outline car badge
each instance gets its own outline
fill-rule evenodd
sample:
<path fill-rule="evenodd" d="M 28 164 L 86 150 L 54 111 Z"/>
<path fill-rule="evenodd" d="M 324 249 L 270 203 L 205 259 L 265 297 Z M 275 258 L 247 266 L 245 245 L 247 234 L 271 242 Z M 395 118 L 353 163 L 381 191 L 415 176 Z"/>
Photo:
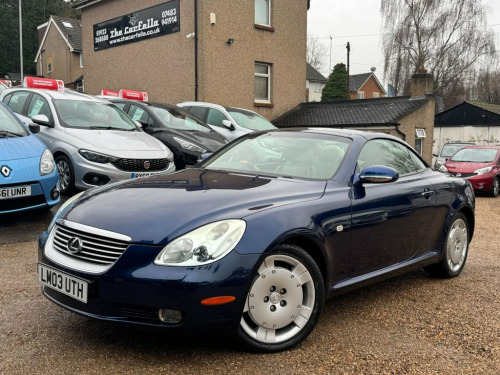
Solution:
<path fill-rule="evenodd" d="M 461 177 L 461 173 L 457 173 L 456 176 L 457 177 Z"/>
<path fill-rule="evenodd" d="M 1 174 L 5 177 L 9 177 L 12 170 L 7 166 L 6 167 L 5 165 L 1 167 Z"/>
<path fill-rule="evenodd" d="M 69 239 L 67 243 L 67 247 L 68 251 L 72 254 L 76 254 L 79 253 L 82 249 L 82 240 L 79 238 L 77 237 L 73 237 Z"/>
<path fill-rule="evenodd" d="M 151 164 L 150 161 L 146 160 L 143 165 L 146 170 L 150 169 Z"/>

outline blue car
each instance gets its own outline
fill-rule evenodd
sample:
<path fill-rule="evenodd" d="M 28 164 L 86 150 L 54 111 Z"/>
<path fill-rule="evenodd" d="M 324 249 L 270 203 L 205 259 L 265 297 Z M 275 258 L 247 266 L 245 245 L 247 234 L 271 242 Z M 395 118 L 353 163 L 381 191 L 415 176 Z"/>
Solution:
<path fill-rule="evenodd" d="M 52 154 L 42 142 L 32 134 L 39 130 L 38 125 L 30 125 L 30 131 L 26 129 L 16 116 L 2 103 L 0 103 L 0 214 L 10 213 L 32 209 L 48 209 L 60 202 L 59 185 L 59 177 Z"/>
<path fill-rule="evenodd" d="M 44 295 L 51 301 L 76 313 L 102 320 L 133 324 L 173 333 L 224 334 L 234 335 L 252 351 L 275 352 L 290 348 L 304 340 L 316 325 L 325 300 L 357 288 L 422 267 L 431 275 L 447 278 L 458 276 L 464 267 L 474 230 L 474 194 L 469 181 L 433 171 L 413 149 L 400 139 L 386 134 L 329 129 L 303 128 L 253 133 L 235 140 L 195 167 L 167 175 L 122 182 L 89 190 L 66 201 L 39 240 L 38 276 Z"/>

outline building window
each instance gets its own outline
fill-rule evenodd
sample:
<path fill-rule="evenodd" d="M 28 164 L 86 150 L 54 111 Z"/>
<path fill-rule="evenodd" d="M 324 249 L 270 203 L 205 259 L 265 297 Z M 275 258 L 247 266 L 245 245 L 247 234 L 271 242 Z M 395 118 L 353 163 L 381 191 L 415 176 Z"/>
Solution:
<path fill-rule="evenodd" d="M 416 137 L 419 138 L 425 138 L 426 136 L 425 130 L 423 129 L 416 129 Z"/>
<path fill-rule="evenodd" d="M 357 98 L 359 99 L 363 99 L 365 98 L 364 93 L 363 91 L 358 91 L 358 93 Z"/>
<path fill-rule="evenodd" d="M 84 92 L 84 82 L 83 80 L 79 82 L 77 82 L 77 87 L 76 85 L 77 91 L 82 92 Z"/>
<path fill-rule="evenodd" d="M 378 92 L 374 92 L 373 94 L 373 98 L 379 98 L 379 93 Z"/>
<path fill-rule="evenodd" d="M 80 60 L 80 68 L 83 68 L 83 55 L 81 52 L 79 56 Z"/>
<path fill-rule="evenodd" d="M 416 138 L 415 141 L 415 149 L 421 156 L 422 154 L 423 138 Z"/>
<path fill-rule="evenodd" d="M 270 103 L 271 101 L 270 95 L 271 89 L 271 65 L 267 64 L 257 63 L 255 65 L 255 103 Z"/>
<path fill-rule="evenodd" d="M 271 13 L 271 0 L 255 0 L 255 24 L 267 26 L 271 26 L 271 21 L 270 17 Z"/>

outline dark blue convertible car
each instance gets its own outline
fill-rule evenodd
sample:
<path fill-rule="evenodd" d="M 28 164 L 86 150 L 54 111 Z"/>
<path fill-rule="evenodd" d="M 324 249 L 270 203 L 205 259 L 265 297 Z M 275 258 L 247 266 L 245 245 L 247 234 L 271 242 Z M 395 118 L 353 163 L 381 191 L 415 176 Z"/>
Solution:
<path fill-rule="evenodd" d="M 463 269 L 474 229 L 474 195 L 469 181 L 433 171 L 412 148 L 398 138 L 383 134 L 329 129 L 289 129 L 250 134 L 228 145 L 195 167 L 168 175 L 123 182 L 86 191 L 66 201 L 39 242 L 38 276 L 46 297 L 55 303 L 77 313 L 99 319 L 153 327 L 166 332 L 189 333 L 235 334 L 244 344 L 256 351 L 273 352 L 291 348 L 308 336 L 317 322 L 325 300 L 358 287 L 422 267 L 432 275 L 447 278 L 458 276 Z"/>

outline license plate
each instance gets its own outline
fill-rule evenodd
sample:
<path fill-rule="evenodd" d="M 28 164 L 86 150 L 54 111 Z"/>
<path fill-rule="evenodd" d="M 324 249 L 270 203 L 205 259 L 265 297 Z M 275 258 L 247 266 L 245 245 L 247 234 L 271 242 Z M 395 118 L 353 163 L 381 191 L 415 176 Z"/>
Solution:
<path fill-rule="evenodd" d="M 159 172 L 141 172 L 139 173 L 132 173 L 131 175 L 131 179 L 138 178 L 153 176 L 158 175 L 161 173 Z"/>
<path fill-rule="evenodd" d="M 88 289 L 88 282 L 42 264 L 38 262 L 38 276 L 39 282 L 43 285 L 58 291 L 82 302 L 87 303 Z"/>
<path fill-rule="evenodd" d="M 22 197 L 27 196 L 31 196 L 31 186 L 17 186 L 19 187 L 14 187 L 4 188 L 0 189 L 0 199 L 6 199 Z"/>

